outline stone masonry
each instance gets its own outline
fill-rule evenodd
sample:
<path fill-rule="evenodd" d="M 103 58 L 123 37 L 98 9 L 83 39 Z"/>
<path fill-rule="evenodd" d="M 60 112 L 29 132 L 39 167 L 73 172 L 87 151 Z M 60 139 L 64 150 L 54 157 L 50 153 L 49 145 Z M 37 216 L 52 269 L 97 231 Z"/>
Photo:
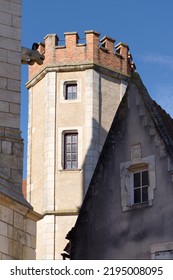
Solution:
<path fill-rule="evenodd" d="M 34 212 L 32 207 L 24 198 L 22 192 L 23 153 L 23 139 L 21 138 L 20 123 L 20 95 L 21 73 L 21 0 L 0 0 L 0 79 L 0 259 L 35 259 L 36 221 L 42 217 L 35 212 Z"/>

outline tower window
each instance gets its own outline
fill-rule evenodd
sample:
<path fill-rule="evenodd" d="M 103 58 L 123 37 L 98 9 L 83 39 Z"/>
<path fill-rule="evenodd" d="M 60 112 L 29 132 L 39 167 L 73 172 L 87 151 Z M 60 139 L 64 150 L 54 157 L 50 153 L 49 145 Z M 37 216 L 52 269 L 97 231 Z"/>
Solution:
<path fill-rule="evenodd" d="M 76 133 L 66 133 L 64 136 L 64 169 L 73 170 L 78 168 L 78 134 Z"/>
<path fill-rule="evenodd" d="M 66 100 L 72 100 L 77 99 L 77 84 L 75 83 L 72 84 L 71 82 L 70 84 L 66 84 L 66 88 L 65 97 Z"/>

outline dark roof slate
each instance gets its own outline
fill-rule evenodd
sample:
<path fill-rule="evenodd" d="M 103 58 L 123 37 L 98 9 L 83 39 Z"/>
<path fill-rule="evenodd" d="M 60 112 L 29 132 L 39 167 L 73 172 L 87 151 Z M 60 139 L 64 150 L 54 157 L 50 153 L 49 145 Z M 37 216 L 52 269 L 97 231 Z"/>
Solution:
<path fill-rule="evenodd" d="M 173 120 L 170 116 L 165 110 L 161 108 L 161 106 L 156 103 L 149 95 L 147 90 L 142 81 L 139 75 L 140 74 L 134 73 L 131 78 L 131 82 L 134 82 L 140 93 L 146 107 L 155 125 L 155 127 L 165 145 L 166 150 L 169 156 L 173 159 Z"/>

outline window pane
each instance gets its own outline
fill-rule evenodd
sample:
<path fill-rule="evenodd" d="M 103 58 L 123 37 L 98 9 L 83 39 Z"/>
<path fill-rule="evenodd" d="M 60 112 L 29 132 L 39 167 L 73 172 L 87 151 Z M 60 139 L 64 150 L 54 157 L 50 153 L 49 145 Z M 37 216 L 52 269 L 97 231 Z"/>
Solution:
<path fill-rule="evenodd" d="M 77 169 L 77 163 L 78 162 L 74 161 L 72 163 L 72 169 Z"/>
<path fill-rule="evenodd" d="M 72 86 L 67 86 L 67 91 L 68 93 L 72 93 Z"/>
<path fill-rule="evenodd" d="M 148 185 L 148 171 L 143 171 L 142 174 L 142 186 Z"/>
<path fill-rule="evenodd" d="M 77 154 L 76 153 L 72 153 L 72 160 L 75 160 L 75 162 L 77 158 Z"/>
<path fill-rule="evenodd" d="M 142 202 L 147 202 L 148 200 L 148 187 L 144 187 L 143 189 L 142 187 Z"/>
<path fill-rule="evenodd" d="M 75 84 L 68 84 L 70 85 L 66 85 L 66 99 L 69 100 L 76 99 L 77 97 L 77 85 Z"/>
<path fill-rule="evenodd" d="M 72 143 L 77 143 L 77 135 L 73 135 L 72 138 Z"/>
<path fill-rule="evenodd" d="M 66 157 L 67 161 L 71 160 L 71 153 L 67 153 Z"/>
<path fill-rule="evenodd" d="M 67 143 L 71 143 L 71 135 L 67 135 L 65 136 L 66 142 Z"/>
<path fill-rule="evenodd" d="M 139 188 L 140 189 L 135 189 L 134 192 L 134 205 L 136 203 L 140 203 L 141 201 L 141 189 Z"/>
<path fill-rule="evenodd" d="M 72 152 L 76 152 L 77 150 L 77 145 L 76 144 L 72 144 L 71 149 L 72 147 Z"/>
<path fill-rule="evenodd" d="M 68 160 L 66 163 L 66 169 L 71 169 L 71 161 L 69 162 Z"/>
<path fill-rule="evenodd" d="M 140 186 L 140 173 L 135 173 L 134 176 L 134 188 L 136 188 Z"/>
<path fill-rule="evenodd" d="M 72 98 L 72 94 L 70 93 L 68 93 L 67 98 L 69 100 L 73 99 Z"/>
<path fill-rule="evenodd" d="M 71 152 L 71 145 L 68 144 L 66 147 L 66 151 L 69 152 Z"/>
<path fill-rule="evenodd" d="M 72 94 L 72 98 L 70 99 L 76 99 L 77 97 L 77 96 L 76 92 L 73 92 Z"/>

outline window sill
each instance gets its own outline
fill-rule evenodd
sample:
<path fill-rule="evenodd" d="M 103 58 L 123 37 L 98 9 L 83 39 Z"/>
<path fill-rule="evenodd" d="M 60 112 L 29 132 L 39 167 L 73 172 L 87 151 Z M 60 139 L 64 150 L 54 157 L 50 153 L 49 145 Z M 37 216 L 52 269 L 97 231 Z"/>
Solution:
<path fill-rule="evenodd" d="M 151 207 L 153 205 L 152 202 L 153 201 L 148 201 L 148 202 L 137 204 L 136 204 L 129 206 L 124 207 L 123 212 L 130 211 L 138 209 L 142 209 L 147 207 Z"/>
<path fill-rule="evenodd" d="M 59 169 L 58 172 L 61 173 L 67 173 L 65 172 L 72 173 L 77 173 L 82 172 L 82 169 Z"/>
<path fill-rule="evenodd" d="M 76 99 L 62 99 L 61 98 L 60 103 L 68 104 L 72 104 L 79 103 L 81 102 L 81 99 L 78 98 Z"/>

